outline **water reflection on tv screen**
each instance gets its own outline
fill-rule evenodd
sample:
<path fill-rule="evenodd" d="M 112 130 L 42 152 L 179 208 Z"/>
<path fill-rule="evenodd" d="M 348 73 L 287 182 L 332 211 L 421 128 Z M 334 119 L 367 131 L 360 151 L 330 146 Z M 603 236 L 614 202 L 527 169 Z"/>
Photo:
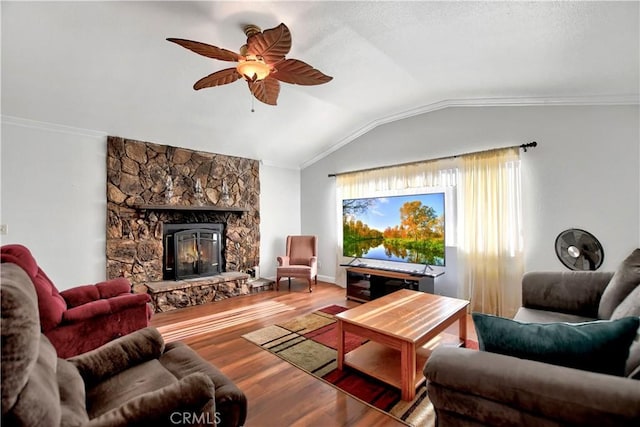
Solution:
<path fill-rule="evenodd" d="M 369 198 L 343 199 L 343 255 L 348 257 L 445 266 L 445 212 L 444 193 L 430 193 L 424 194 Z"/>

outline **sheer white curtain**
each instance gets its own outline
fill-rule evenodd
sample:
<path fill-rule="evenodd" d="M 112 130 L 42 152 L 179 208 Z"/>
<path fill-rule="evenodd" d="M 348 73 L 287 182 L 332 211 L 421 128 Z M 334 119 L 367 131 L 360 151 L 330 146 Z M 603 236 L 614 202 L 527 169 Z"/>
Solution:
<path fill-rule="evenodd" d="M 512 148 L 464 156 L 460 171 L 459 190 L 460 196 L 458 209 L 459 215 L 458 227 L 459 235 L 458 258 L 463 266 L 464 274 L 463 290 L 465 298 L 471 301 L 470 306 L 471 310 L 512 318 L 521 302 L 521 279 L 523 272 L 523 248 L 520 169 L 519 148 Z"/>
<path fill-rule="evenodd" d="M 434 187 L 448 188 L 448 202 L 446 210 L 446 246 L 457 246 L 458 266 L 457 276 L 461 282 L 459 288 L 462 297 L 471 300 L 471 310 L 511 317 L 520 304 L 520 282 L 523 272 L 522 223 L 519 148 L 509 148 L 461 156 L 456 158 L 423 162 L 338 175 L 336 179 L 336 221 L 337 227 L 336 268 L 336 281 L 345 284 L 345 269 L 338 266 L 342 261 L 342 200 L 351 198 L 378 197 L 425 192 Z"/>

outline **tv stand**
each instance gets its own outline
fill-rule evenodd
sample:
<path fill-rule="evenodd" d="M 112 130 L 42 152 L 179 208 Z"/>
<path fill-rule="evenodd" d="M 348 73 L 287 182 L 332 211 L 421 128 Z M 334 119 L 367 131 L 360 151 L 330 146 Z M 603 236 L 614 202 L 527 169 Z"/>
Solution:
<path fill-rule="evenodd" d="M 437 277 L 444 274 L 444 272 L 429 272 L 416 270 L 412 271 L 385 269 L 376 267 L 360 266 L 357 264 L 347 264 L 342 266 L 346 267 L 347 279 L 347 299 L 362 302 L 366 302 L 388 294 L 400 289 L 411 289 L 433 294 L 435 293 L 435 281 Z"/>

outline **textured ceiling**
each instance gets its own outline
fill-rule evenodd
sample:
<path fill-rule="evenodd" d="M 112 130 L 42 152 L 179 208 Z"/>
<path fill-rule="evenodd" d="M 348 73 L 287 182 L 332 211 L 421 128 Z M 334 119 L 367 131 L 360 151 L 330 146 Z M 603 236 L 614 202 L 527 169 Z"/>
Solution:
<path fill-rule="evenodd" d="M 491 104 L 492 100 L 553 102 L 576 98 L 590 100 L 637 99 L 639 91 L 639 2 L 631 2 L 116 2 L 2 2 L 2 115 L 103 132 L 107 134 L 262 160 L 272 165 L 297 168 L 311 162 L 379 123 L 428 109 L 432 106 L 465 103 Z M 210 72 L 229 67 L 230 63 L 208 59 L 164 40 L 169 37 L 192 39 L 236 51 L 247 40 L 241 28 L 250 22 L 265 29 L 274 27 L 283 21 L 291 30 L 293 42 L 289 57 L 303 60 L 334 78 L 329 84 L 307 87 L 283 84 L 276 108 L 255 101 L 255 112 L 251 112 L 252 98 L 242 80 L 222 87 L 193 91 L 193 83 Z"/>

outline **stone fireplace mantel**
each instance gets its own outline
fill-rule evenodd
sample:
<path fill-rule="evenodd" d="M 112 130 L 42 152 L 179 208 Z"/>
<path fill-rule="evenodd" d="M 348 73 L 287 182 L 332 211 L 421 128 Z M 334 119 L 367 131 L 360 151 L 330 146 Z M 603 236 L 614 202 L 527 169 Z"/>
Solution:
<path fill-rule="evenodd" d="M 134 204 L 133 207 L 143 212 L 148 210 L 155 211 L 182 211 L 187 212 L 191 211 L 216 212 L 225 212 L 238 213 L 249 212 L 249 209 L 240 207 L 220 206 L 208 205 L 210 206 L 198 206 L 170 205 L 162 205 L 156 204 L 152 205 L 142 204 Z"/>

